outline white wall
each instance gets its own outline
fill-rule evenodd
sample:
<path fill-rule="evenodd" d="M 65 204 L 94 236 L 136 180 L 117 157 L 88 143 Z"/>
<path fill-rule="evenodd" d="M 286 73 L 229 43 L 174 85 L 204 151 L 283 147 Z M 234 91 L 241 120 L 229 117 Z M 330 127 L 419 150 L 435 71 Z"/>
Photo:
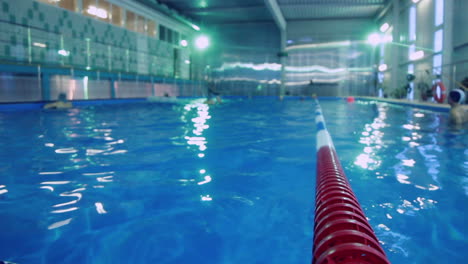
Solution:
<path fill-rule="evenodd" d="M 288 22 L 287 33 L 287 39 L 292 40 L 295 44 L 324 42 L 331 41 L 354 40 L 365 40 L 369 32 L 373 31 L 375 29 L 375 25 L 371 19 L 346 19 L 342 20 L 323 20 L 301 21 L 296 21 Z"/>

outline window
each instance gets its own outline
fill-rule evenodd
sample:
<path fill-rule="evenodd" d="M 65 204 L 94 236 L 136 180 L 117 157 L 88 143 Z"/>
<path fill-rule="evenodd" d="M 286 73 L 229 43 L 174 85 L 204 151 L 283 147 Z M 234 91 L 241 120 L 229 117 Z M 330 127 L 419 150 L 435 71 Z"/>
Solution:
<path fill-rule="evenodd" d="M 96 8 L 96 0 L 82 0 L 82 13 L 87 16 L 94 17 L 94 15 L 89 12 L 89 11 L 93 9 L 93 7 Z"/>
<path fill-rule="evenodd" d="M 60 7 L 74 12 L 77 10 L 77 0 L 60 0 L 62 1 L 58 2 Z"/>
<path fill-rule="evenodd" d="M 434 52 L 441 52 L 443 47 L 443 29 L 440 29 L 436 31 L 434 35 Z"/>
<path fill-rule="evenodd" d="M 442 59 L 442 55 L 441 54 L 437 54 L 433 56 L 433 73 L 437 75 L 440 74 L 441 74 Z"/>
<path fill-rule="evenodd" d="M 126 12 L 126 22 L 125 24 L 127 29 L 134 31 L 136 31 L 136 24 L 137 20 L 136 16 L 133 12 L 127 11 Z"/>
<path fill-rule="evenodd" d="M 119 6 L 113 5 L 112 6 L 112 11 L 111 20 L 112 24 L 116 25 L 117 26 L 124 26 L 123 15 L 123 10 Z"/>
<path fill-rule="evenodd" d="M 110 3 L 105 0 L 98 0 L 97 11 L 96 10 L 97 15 L 96 15 L 98 19 L 106 22 L 110 22 L 111 20 L 111 7 Z"/>
<path fill-rule="evenodd" d="M 39 0 L 39 2 L 48 3 L 46 4 L 56 5 L 57 1 L 55 0 Z"/>
<path fill-rule="evenodd" d="M 173 39 L 173 31 L 171 29 L 167 28 L 166 27 L 167 35 L 166 33 L 167 41 L 167 42 L 172 43 Z"/>
<path fill-rule="evenodd" d="M 443 24 L 444 18 L 444 0 L 435 0 L 435 26 L 439 26 Z"/>
<path fill-rule="evenodd" d="M 166 41 L 166 28 L 164 26 L 160 25 L 159 28 L 159 39 L 165 41 Z"/>
<path fill-rule="evenodd" d="M 157 35 L 156 27 L 156 23 L 155 22 L 151 20 L 147 20 L 147 34 L 151 37 L 156 37 Z"/>
<path fill-rule="evenodd" d="M 175 31 L 173 31 L 173 41 L 172 43 L 176 45 L 179 45 L 179 40 L 180 42 L 179 37 L 179 33 Z"/>
<path fill-rule="evenodd" d="M 411 58 L 412 54 L 414 54 L 416 50 L 416 48 L 414 44 L 413 44 L 409 46 L 408 55 L 409 58 Z"/>
<path fill-rule="evenodd" d="M 141 16 L 137 16 L 137 20 L 138 22 L 137 26 L 136 31 L 140 33 L 146 34 L 147 31 L 146 18 L 145 18 Z"/>
<path fill-rule="evenodd" d="M 414 74 L 414 64 L 409 64 L 408 67 L 408 73 L 413 74 Z"/>
<path fill-rule="evenodd" d="M 416 7 L 414 6 L 412 6 L 409 11 L 409 41 L 415 41 L 416 39 Z"/>

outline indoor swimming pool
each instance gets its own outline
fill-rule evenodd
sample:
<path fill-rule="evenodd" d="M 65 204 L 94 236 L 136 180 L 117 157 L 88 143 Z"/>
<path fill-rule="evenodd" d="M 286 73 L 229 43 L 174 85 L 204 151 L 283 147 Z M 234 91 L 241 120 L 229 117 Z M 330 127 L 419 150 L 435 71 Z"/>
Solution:
<path fill-rule="evenodd" d="M 87 105 L 65 110 L 0 110 L 0 210 L 2 214 L 0 221 L 0 260 L 22 263 L 90 263 L 94 264 L 117 263 L 262 263 L 311 263 L 314 216 L 316 153 L 315 103 L 311 100 L 278 100 L 272 96 L 252 100 L 232 98 L 219 105 L 205 105 L 201 99 L 184 99 L 177 103 L 154 103 L 142 102 L 127 104 Z M 347 177 L 391 263 L 461 263 L 466 258 L 468 185 L 468 138 L 466 128 L 448 127 L 448 114 L 372 101 L 357 101 L 351 104 L 342 99 L 320 100 L 326 122 Z"/>

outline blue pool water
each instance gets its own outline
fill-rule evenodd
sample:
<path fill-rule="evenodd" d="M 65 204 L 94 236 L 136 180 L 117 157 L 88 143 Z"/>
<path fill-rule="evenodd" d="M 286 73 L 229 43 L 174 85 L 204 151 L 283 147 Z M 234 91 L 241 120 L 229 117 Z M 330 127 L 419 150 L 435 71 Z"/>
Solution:
<path fill-rule="evenodd" d="M 231 100 L 223 104 L 209 107 L 194 100 L 173 104 L 138 103 L 117 105 L 87 106 L 61 111 L 0 111 L 0 196 L 0 259 L 23 263 L 228 263 L 310 263 L 311 257 L 315 184 L 315 107 L 311 101 L 277 101 L 269 98 L 254 100 Z M 466 217 L 468 185 L 468 141 L 466 129 L 453 129 L 447 126 L 447 114 L 370 102 L 347 103 L 341 101 L 321 101 L 323 111 L 343 166 L 355 192 L 392 263 L 439 263 L 460 262 L 468 256 L 463 250 L 467 245 Z"/>

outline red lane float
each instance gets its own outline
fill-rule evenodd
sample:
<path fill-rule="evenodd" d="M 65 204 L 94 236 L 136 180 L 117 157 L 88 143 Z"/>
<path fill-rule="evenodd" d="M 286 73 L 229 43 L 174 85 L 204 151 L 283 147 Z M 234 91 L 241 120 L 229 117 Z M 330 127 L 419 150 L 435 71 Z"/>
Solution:
<path fill-rule="evenodd" d="M 314 241 L 313 258 L 312 263 L 317 264 L 349 264 L 353 263 L 366 264 L 389 264 L 384 251 L 381 247 L 371 227 L 368 222 L 362 209 L 352 190 L 340 164 L 335 151 L 331 146 L 322 146 L 317 153 L 317 179 L 314 236 Z"/>
<path fill-rule="evenodd" d="M 318 101 L 316 101 L 317 105 L 316 117 L 317 133 L 317 172 L 314 235 L 312 264 L 390 264 L 372 229 L 368 222 L 362 209 L 346 177 L 338 158 L 330 136 L 325 126 L 325 122 Z"/>

